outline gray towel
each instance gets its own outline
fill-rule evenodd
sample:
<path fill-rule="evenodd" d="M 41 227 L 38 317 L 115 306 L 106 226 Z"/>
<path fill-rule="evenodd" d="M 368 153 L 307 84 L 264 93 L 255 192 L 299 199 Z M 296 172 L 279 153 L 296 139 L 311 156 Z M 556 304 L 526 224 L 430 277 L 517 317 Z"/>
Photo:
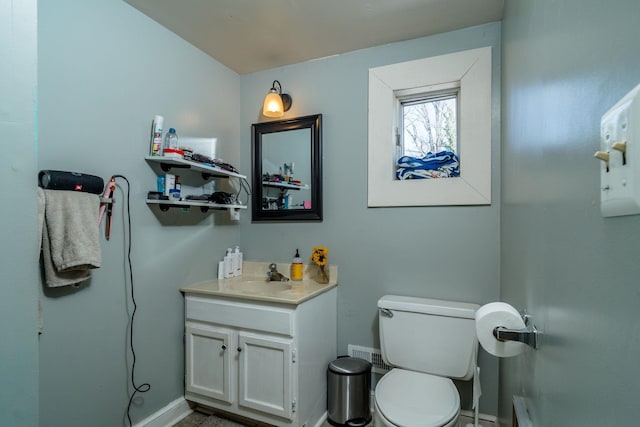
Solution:
<path fill-rule="evenodd" d="M 50 190 L 44 190 L 45 197 L 44 220 L 42 235 L 42 250 L 46 284 L 50 287 L 56 287 L 77 284 L 90 278 L 90 269 L 101 267 L 101 253 L 98 222 L 99 198 L 94 194 L 70 191 Z"/>

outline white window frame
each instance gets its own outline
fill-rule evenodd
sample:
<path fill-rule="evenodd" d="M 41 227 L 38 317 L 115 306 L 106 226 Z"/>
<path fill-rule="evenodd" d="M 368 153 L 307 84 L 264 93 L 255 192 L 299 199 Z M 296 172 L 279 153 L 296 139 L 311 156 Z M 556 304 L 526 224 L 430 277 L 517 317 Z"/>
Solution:
<path fill-rule="evenodd" d="M 368 207 L 455 205 L 491 205 L 491 46 L 449 54 L 369 69 L 368 165 Z M 398 94 L 418 87 L 425 92 L 441 90 L 443 85 L 459 84 L 458 153 L 460 160 L 460 176 L 451 178 L 406 180 L 398 180 L 394 178 Z"/>

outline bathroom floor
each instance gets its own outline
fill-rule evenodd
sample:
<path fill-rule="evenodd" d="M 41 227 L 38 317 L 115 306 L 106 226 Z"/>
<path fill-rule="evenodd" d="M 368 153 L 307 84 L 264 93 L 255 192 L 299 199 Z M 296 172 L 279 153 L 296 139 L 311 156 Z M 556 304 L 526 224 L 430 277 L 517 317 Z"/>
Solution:
<path fill-rule="evenodd" d="M 173 426 L 174 427 L 248 427 L 248 425 L 213 415 L 206 414 L 195 411 L 194 412 Z M 473 426 L 473 419 L 464 416 L 460 416 L 457 427 L 465 427 L 469 425 Z M 498 427 L 495 423 L 483 421 L 479 425 L 482 427 Z M 326 421 L 320 427 L 333 427 Z M 368 426 L 373 427 L 373 423 Z M 249 426 L 253 427 L 254 425 Z"/>
<path fill-rule="evenodd" d="M 243 427 L 244 425 L 227 419 L 194 411 L 194 412 L 173 426 L 174 427 Z"/>
<path fill-rule="evenodd" d="M 260 426 L 263 424 L 244 424 L 228 419 L 195 411 L 194 412 L 176 424 L 172 427 L 249 427 Z M 326 420 L 321 427 L 332 427 Z"/>
<path fill-rule="evenodd" d="M 472 417 L 468 417 L 461 415 L 459 418 L 457 427 L 461 427 L 472 426 L 474 425 L 474 420 Z M 495 423 L 490 421 L 483 420 L 479 420 L 479 422 L 478 426 L 481 427 L 497 427 L 499 426 Z"/>

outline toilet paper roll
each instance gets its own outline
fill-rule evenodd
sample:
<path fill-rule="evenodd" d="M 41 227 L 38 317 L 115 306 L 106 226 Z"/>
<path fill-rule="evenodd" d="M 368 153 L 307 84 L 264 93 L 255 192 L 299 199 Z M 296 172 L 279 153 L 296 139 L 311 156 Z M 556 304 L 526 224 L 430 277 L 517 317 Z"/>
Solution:
<path fill-rule="evenodd" d="M 509 304 L 501 302 L 494 302 L 485 305 L 479 308 L 476 313 L 476 331 L 478 339 L 482 347 L 489 353 L 498 357 L 510 357 L 515 356 L 523 352 L 526 346 L 524 343 L 512 341 L 499 341 L 493 336 L 493 329 L 499 326 L 511 329 L 520 329 L 525 328 L 524 322 L 519 312 Z"/>

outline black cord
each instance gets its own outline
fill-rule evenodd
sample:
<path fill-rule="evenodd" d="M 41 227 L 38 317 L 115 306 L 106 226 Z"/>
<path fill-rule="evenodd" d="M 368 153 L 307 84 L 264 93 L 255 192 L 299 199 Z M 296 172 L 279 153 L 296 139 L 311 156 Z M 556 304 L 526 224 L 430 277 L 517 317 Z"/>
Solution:
<path fill-rule="evenodd" d="M 130 195 L 131 187 L 127 178 L 122 175 L 113 175 L 112 178 L 121 178 L 125 180 L 127 184 L 127 208 L 128 230 L 128 245 L 127 258 L 129 270 L 129 276 L 131 287 L 131 298 L 133 306 L 133 310 L 130 319 L 130 347 L 132 355 L 131 380 L 131 383 L 134 390 L 129 399 L 127 407 L 127 416 L 130 426 L 133 425 L 130 414 L 131 406 L 136 393 L 147 393 L 151 388 L 150 384 L 146 383 L 137 386 L 135 380 L 135 376 L 136 356 L 134 348 L 134 328 L 133 330 L 135 316 L 137 308 L 134 293 L 134 287 L 132 265 L 131 256 L 132 244 L 130 204 Z"/>
<path fill-rule="evenodd" d="M 240 187 L 237 192 L 236 197 L 239 200 L 242 190 L 244 190 L 247 194 L 247 201 L 244 205 L 248 204 L 248 200 L 251 195 L 251 189 L 250 185 L 246 179 L 242 177 L 239 181 L 240 183 Z"/>

